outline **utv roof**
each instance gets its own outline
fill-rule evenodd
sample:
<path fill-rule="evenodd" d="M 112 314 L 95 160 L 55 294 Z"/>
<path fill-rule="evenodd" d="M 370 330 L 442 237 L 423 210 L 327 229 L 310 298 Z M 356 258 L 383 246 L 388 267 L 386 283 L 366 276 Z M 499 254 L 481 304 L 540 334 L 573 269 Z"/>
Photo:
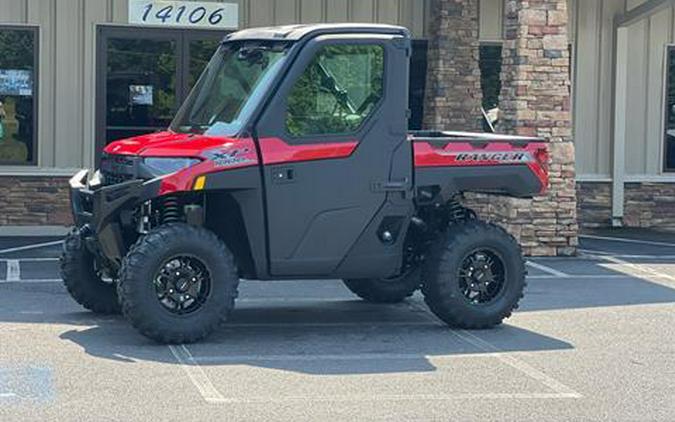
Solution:
<path fill-rule="evenodd" d="M 380 24 L 340 23 L 342 24 L 307 24 L 254 28 L 246 29 L 231 33 L 224 37 L 224 41 L 247 40 L 283 40 L 296 41 L 306 37 L 311 37 L 326 34 L 360 33 L 387 34 L 400 35 L 406 37 L 410 37 L 410 33 L 407 28 L 399 26 Z"/>

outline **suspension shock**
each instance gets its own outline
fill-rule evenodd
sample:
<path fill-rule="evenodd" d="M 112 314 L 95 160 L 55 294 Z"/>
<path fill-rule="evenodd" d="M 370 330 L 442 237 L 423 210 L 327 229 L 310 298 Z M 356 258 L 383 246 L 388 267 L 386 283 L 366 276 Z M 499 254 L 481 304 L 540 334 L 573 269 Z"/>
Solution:
<path fill-rule="evenodd" d="M 164 224 L 174 222 L 181 221 L 180 203 L 177 197 L 173 196 L 169 196 L 164 198 L 160 207 L 161 213 L 161 224 Z"/>
<path fill-rule="evenodd" d="M 446 210 L 449 221 L 461 221 L 476 218 L 476 213 L 472 210 L 463 206 L 457 197 L 451 198 L 446 205 Z"/>
<path fill-rule="evenodd" d="M 466 214 L 466 209 L 454 198 L 447 203 L 447 215 L 450 221 L 460 221 L 464 219 Z"/>

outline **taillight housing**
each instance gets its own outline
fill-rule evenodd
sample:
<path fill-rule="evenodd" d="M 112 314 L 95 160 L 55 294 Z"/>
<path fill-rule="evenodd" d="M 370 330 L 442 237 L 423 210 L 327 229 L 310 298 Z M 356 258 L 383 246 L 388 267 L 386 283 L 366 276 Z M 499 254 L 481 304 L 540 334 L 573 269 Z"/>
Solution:
<path fill-rule="evenodd" d="M 545 146 L 538 148 L 535 153 L 535 158 L 537 161 L 542 167 L 542 168 L 548 172 L 549 168 L 550 156 L 548 152 L 548 150 L 546 146 Z"/>

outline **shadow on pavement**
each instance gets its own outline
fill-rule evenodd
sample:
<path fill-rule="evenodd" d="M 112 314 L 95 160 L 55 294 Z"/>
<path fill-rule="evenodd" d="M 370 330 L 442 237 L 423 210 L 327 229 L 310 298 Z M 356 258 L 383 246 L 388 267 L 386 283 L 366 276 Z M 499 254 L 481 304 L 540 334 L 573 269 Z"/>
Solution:
<path fill-rule="evenodd" d="M 569 275 L 568 278 L 530 279 L 520 311 L 536 311 L 562 309 L 653 304 L 675 302 L 675 289 L 669 286 L 675 285 L 675 247 L 659 245 L 624 243 L 611 240 L 582 238 L 580 248 L 598 253 L 578 258 L 540 258 L 533 261 Z M 641 240 L 638 234 L 644 235 L 644 230 L 627 230 L 635 240 Z M 661 239 L 675 241 L 675 234 L 663 234 Z M 537 275 L 543 275 L 543 272 L 535 270 Z M 625 232 L 611 231 L 615 235 Z"/>
<path fill-rule="evenodd" d="M 667 303 L 675 302 L 675 289 L 637 277 L 593 279 L 583 278 L 549 279 L 530 281 L 521 306 L 519 310 L 523 312 L 581 308 Z M 613 275 L 625 275 L 625 273 L 615 271 Z"/>
<path fill-rule="evenodd" d="M 295 306 L 257 307 L 246 307 L 235 312 L 230 325 L 225 326 L 203 342 L 189 346 L 189 350 L 201 366 L 230 366 L 243 365 L 317 375 L 372 374 L 435 371 L 434 356 L 480 355 L 497 351 L 468 339 L 471 334 L 451 330 L 439 323 L 418 317 L 421 312 L 403 305 L 375 306 L 353 301 L 325 303 L 307 303 Z M 153 361 L 175 364 L 176 359 L 167 349 L 140 336 L 119 317 L 85 329 L 75 329 L 63 333 L 60 338 L 77 344 L 89 355 L 122 362 Z M 572 345 L 564 341 L 509 325 L 503 325 L 490 331 L 490 345 L 502 352 L 525 352 L 573 349 Z M 348 316 L 349 309 L 359 308 L 376 316 L 379 308 L 381 319 Z M 68 314 L 70 322 L 80 316 L 86 321 L 92 321 L 90 316 L 79 314 Z M 398 321 L 383 320 L 386 314 L 397 314 Z M 480 337 L 480 331 L 472 331 L 473 335 Z M 401 318 L 406 312 L 410 318 Z"/>

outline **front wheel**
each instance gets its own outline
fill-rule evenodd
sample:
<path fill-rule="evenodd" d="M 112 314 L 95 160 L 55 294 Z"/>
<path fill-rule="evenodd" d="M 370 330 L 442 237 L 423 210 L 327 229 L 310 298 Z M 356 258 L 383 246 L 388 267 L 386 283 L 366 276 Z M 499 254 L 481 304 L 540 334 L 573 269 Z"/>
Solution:
<path fill-rule="evenodd" d="M 233 255 L 216 235 L 206 229 L 181 223 L 171 223 L 152 230 L 136 242 L 122 261 L 118 286 L 118 292 L 123 313 L 135 328 L 144 335 L 161 343 L 190 343 L 203 339 L 224 322 L 233 308 L 239 280 Z"/>
<path fill-rule="evenodd" d="M 70 295 L 76 302 L 92 312 L 100 314 L 116 314 L 120 312 L 117 294 L 113 281 L 108 282 L 103 279 L 101 271 L 97 270 L 95 257 L 86 247 L 78 229 L 74 229 L 64 240 L 63 249 L 60 261 L 60 271 L 63 282 Z"/>
<path fill-rule="evenodd" d="M 425 266 L 422 290 L 427 304 L 436 316 L 451 326 L 460 328 L 475 329 L 489 328 L 499 324 L 517 308 L 525 287 L 525 268 L 521 250 L 515 239 L 504 230 L 496 225 L 476 220 L 469 220 L 451 226 Z"/>

